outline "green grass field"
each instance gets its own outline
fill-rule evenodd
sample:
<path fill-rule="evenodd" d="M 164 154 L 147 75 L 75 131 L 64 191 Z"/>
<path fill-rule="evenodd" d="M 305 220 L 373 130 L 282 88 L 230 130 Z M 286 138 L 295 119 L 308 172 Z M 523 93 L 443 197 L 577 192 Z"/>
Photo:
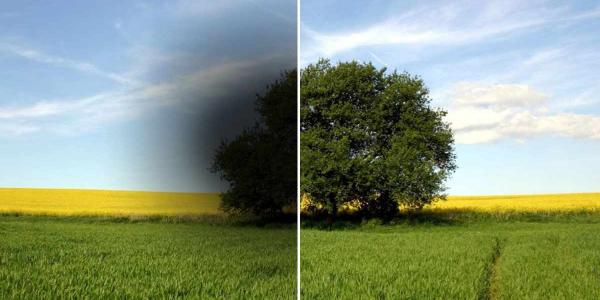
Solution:
<path fill-rule="evenodd" d="M 514 214 L 504 219 L 496 215 L 479 215 L 467 214 L 463 216 L 452 215 L 452 220 L 429 222 L 424 217 L 415 222 L 393 225 L 365 225 L 331 231 L 303 228 L 301 235 L 302 292 L 303 299 L 544 299 L 600 299 L 600 214 L 573 213 L 571 216 L 558 213 L 545 215 L 538 218 L 530 214 Z"/>
<path fill-rule="evenodd" d="M 296 232 L 293 226 L 283 225 L 279 228 L 260 228 L 249 226 L 215 225 L 205 222 L 190 222 L 168 223 L 164 220 L 136 221 L 120 218 L 53 217 L 34 216 L 0 216 L 0 299 L 109 298 L 146 299 L 150 298 L 253 299 L 296 299 Z"/>

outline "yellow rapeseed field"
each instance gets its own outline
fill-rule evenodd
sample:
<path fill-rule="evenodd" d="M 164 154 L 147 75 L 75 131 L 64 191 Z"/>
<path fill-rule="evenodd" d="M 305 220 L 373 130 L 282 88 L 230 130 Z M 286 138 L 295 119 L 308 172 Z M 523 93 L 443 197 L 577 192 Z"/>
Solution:
<path fill-rule="evenodd" d="M 593 211 L 600 212 L 600 193 L 572 193 L 570 194 L 544 194 L 522 195 L 457 196 L 449 196 L 447 200 L 437 201 L 435 204 L 425 207 L 425 210 L 432 211 L 467 211 L 500 213 L 505 212 L 550 212 L 573 211 Z M 311 207 L 323 208 L 322 205 L 318 205 L 312 202 L 308 196 L 303 195 L 301 201 L 301 210 L 305 212 L 309 211 Z M 350 203 L 340 206 L 340 210 L 351 211 L 357 210 Z"/>
<path fill-rule="evenodd" d="M 138 216 L 188 216 L 212 214 L 219 214 L 220 195 L 213 193 L 175 193 L 153 192 L 123 191 L 97 190 L 55 189 L 0 189 L 0 213 L 16 213 L 54 215 L 83 215 Z"/>
<path fill-rule="evenodd" d="M 434 210 L 467 210 L 489 212 L 522 211 L 526 212 L 549 211 L 580 211 L 584 210 L 595 211 L 600 211 L 600 193 L 574 193 L 570 194 L 550 194 L 528 195 L 507 195 L 485 196 L 449 196 L 447 201 L 439 201 L 427 209 Z"/>

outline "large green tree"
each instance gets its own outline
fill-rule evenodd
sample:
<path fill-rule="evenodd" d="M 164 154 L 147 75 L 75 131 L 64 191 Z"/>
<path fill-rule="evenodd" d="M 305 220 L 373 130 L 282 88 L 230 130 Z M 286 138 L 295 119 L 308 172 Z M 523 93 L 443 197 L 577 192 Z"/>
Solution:
<path fill-rule="evenodd" d="M 325 206 L 331 216 L 335 216 L 341 204 L 353 201 L 358 203 L 360 210 L 366 214 L 383 217 L 395 214 L 401 207 L 418 208 L 444 197 L 444 182 L 456 168 L 452 132 L 448 124 L 443 121 L 445 111 L 431 107 L 428 91 L 421 79 L 405 73 L 387 73 L 385 69 L 378 69 L 369 63 L 350 62 L 333 65 L 328 60 L 322 60 L 308 66 L 301 71 L 301 188 L 312 200 Z"/>
<path fill-rule="evenodd" d="M 212 170 L 230 183 L 229 190 L 222 195 L 222 209 L 228 212 L 250 213 L 264 217 L 275 217 L 281 214 L 285 207 L 296 208 L 297 160 L 297 80 L 296 71 L 291 71 L 283 74 L 281 79 L 268 87 L 265 95 L 257 96 L 256 107 L 261 119 L 252 127 L 246 129 L 232 141 L 223 141 L 216 151 Z"/>

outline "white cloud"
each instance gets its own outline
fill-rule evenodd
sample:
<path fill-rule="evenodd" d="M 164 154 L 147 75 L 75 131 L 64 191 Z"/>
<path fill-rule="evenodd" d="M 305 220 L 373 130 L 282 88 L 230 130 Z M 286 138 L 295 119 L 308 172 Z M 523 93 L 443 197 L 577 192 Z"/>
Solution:
<path fill-rule="evenodd" d="M 489 85 L 467 82 L 465 83 L 460 83 L 455 86 L 454 94 L 455 104 L 463 106 L 489 106 L 500 107 L 523 106 L 531 106 L 539 104 L 546 100 L 546 96 L 542 93 L 533 89 L 527 85 L 507 84 L 501 84 Z"/>
<path fill-rule="evenodd" d="M 600 139 L 600 116 L 560 112 L 551 114 L 547 108 L 548 96 L 527 85 L 507 84 L 492 84 L 470 82 L 456 84 L 452 93 L 451 103 L 448 109 L 447 119 L 450 123 L 455 133 L 456 142 L 460 144 L 470 144 L 487 143 L 502 140 L 513 140 L 522 142 L 535 137 L 547 135 L 573 138 Z"/>

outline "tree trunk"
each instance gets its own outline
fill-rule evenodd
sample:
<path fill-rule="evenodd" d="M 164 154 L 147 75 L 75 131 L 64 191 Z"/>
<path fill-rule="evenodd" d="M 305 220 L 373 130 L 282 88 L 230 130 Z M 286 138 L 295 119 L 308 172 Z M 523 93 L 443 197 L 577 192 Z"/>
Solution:
<path fill-rule="evenodd" d="M 338 211 L 337 202 L 334 194 L 330 194 L 328 197 L 328 200 L 330 205 L 330 209 L 329 214 L 327 220 L 328 225 L 330 229 L 335 221 L 336 221 L 337 215 L 337 209 Z"/>
<path fill-rule="evenodd" d="M 393 200 L 389 191 L 382 191 L 378 199 L 377 203 L 378 207 L 377 206 L 376 216 L 380 218 L 385 221 L 390 219 L 397 215 L 398 211 L 398 205 Z"/>

